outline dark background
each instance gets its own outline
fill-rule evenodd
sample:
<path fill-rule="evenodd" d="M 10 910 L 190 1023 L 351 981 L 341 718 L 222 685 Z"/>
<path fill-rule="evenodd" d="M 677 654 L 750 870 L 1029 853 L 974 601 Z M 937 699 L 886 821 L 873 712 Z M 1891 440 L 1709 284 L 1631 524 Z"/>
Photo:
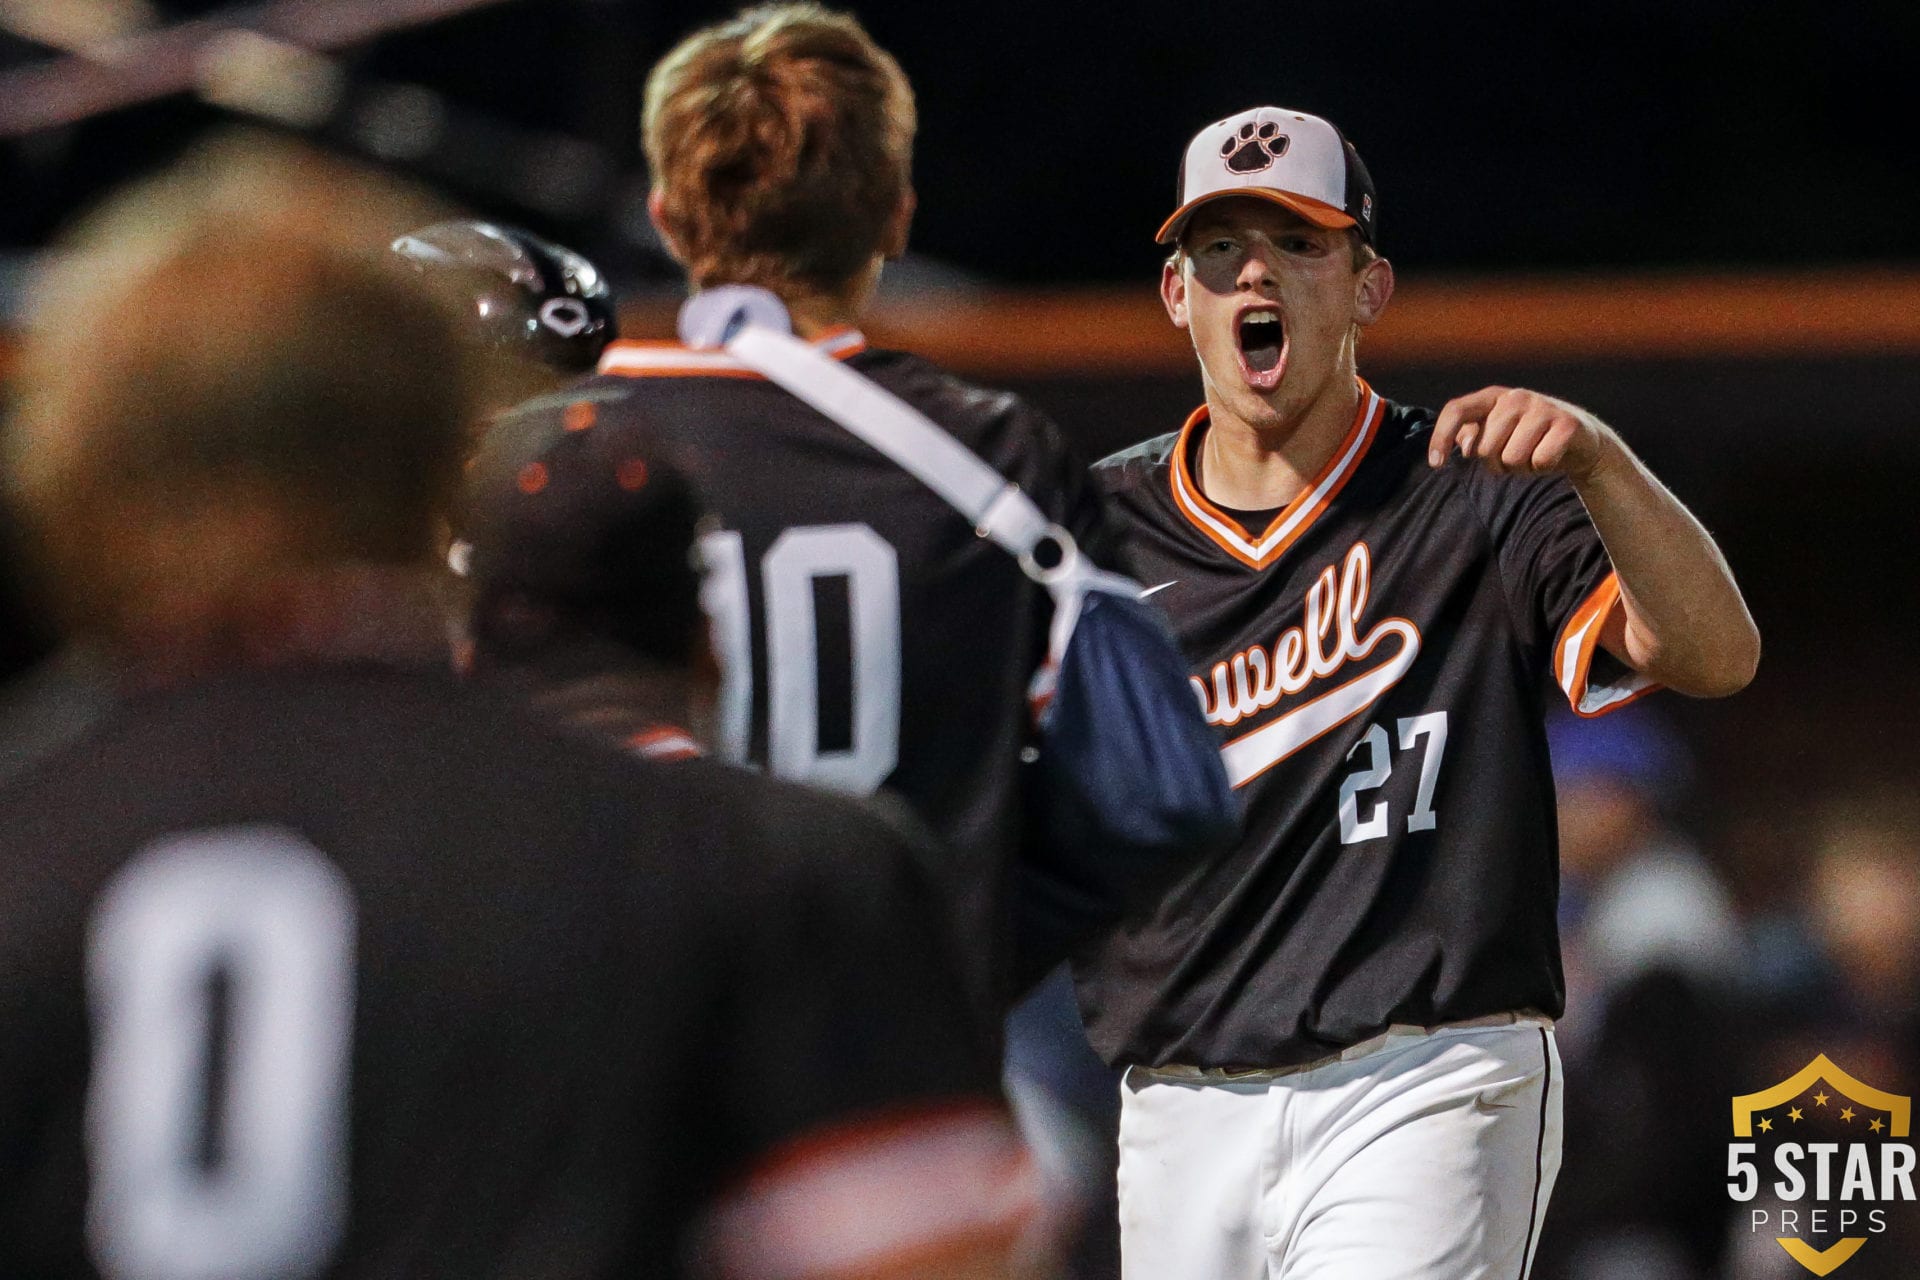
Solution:
<path fill-rule="evenodd" d="M 1328 115 L 1355 141 L 1379 183 L 1383 244 L 1401 267 L 1489 270 L 1887 261 L 1920 258 L 1920 164 L 1915 164 L 1911 75 L 1920 58 L 1920 5 L 1836 0 L 1602 0 L 1581 4 L 1512 0 L 1107 4 L 975 0 L 852 5 L 915 81 L 921 106 L 919 251 L 994 282 L 1135 280 L 1156 261 L 1149 235 L 1172 203 L 1176 162 L 1186 138 L 1211 119 L 1267 101 Z M 559 234 L 632 276 L 650 268 L 625 228 L 632 223 L 639 86 L 645 69 L 677 36 L 733 7 L 671 0 L 525 0 L 377 42 L 345 56 L 369 83 L 414 82 L 440 93 L 471 127 L 450 131 L 445 152 L 414 163 L 464 177 L 489 211 Z M 176 99 L 0 148 L 0 246 L 32 246 L 104 186 L 158 163 L 218 111 Z M 513 136 L 487 133 L 484 121 L 567 134 L 599 148 L 601 169 L 575 164 L 560 197 Z M 367 103 L 350 101 L 329 132 L 348 146 L 365 144 Z M 154 0 L 167 19 L 198 16 L 227 6 L 211 0 Z M 49 56 L 46 50 L 0 36 L 0 66 Z"/>

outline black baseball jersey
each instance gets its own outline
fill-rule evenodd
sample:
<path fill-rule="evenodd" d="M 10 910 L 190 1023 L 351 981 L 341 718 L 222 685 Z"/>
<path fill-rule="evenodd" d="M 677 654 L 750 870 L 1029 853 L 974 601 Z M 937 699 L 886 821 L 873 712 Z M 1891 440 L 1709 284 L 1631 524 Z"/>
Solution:
<path fill-rule="evenodd" d="M 1557 830 L 1543 719 L 1553 684 L 1585 715 L 1621 704 L 1643 686 L 1594 647 L 1619 585 L 1579 498 L 1562 478 L 1501 478 L 1457 459 L 1435 472 L 1425 461 L 1431 415 L 1384 401 L 1361 384 L 1359 413 L 1325 470 L 1262 528 L 1249 529 L 1206 499 L 1195 479 L 1205 409 L 1180 430 L 1104 460 L 1096 470 L 1130 524 L 1137 573 L 1170 614 L 1192 664 L 1192 684 L 1220 738 L 1229 777 L 1246 799 L 1245 832 L 1231 853 L 1196 867 L 1147 916 L 1123 928 L 1080 966 L 1082 1000 L 1095 1044 L 1114 1062 L 1258 1068 L 1310 1062 L 1399 1024 L 1430 1025 L 1525 1009 L 1557 1016 L 1563 997 L 1556 930 Z"/>
<path fill-rule="evenodd" d="M 935 1148 L 969 1115 L 973 1142 L 1007 1144 L 990 1057 L 949 962 L 931 944 L 935 906 L 898 833 L 849 802 L 702 761 L 655 765 L 554 730 L 443 675 L 362 663 L 235 672 L 135 698 L 0 795 L 0 1275 L 26 1277 L 609 1277 L 680 1275 L 698 1222 L 737 1222 L 750 1250 L 788 1245 L 764 1205 L 809 1139 L 835 1127 L 925 1115 Z M 928 1146 L 907 1127 L 888 1158 Z"/>
<path fill-rule="evenodd" d="M 1022 832 L 1018 755 L 1033 736 L 1029 691 L 1045 656 L 1050 600 L 1003 549 L 976 535 L 966 519 L 890 459 L 722 351 L 622 341 L 603 356 L 600 374 L 527 411 L 566 415 L 583 428 L 644 430 L 694 481 L 719 528 L 701 540 L 707 575 L 704 593 L 725 678 L 716 752 L 792 779 L 863 795 L 884 786 L 902 798 L 952 847 L 950 888 L 965 938 L 1004 941 L 1009 930 L 1007 867 Z M 1117 532 L 1103 520 L 1104 505 L 1053 423 L 1010 394 L 974 387 L 909 354 L 867 349 L 859 333 L 843 329 L 818 344 L 921 411 L 1021 487 L 1092 556 L 1110 565 Z M 1006 982 L 1006 947 L 978 948 L 999 971 L 979 978 L 991 990 Z"/>

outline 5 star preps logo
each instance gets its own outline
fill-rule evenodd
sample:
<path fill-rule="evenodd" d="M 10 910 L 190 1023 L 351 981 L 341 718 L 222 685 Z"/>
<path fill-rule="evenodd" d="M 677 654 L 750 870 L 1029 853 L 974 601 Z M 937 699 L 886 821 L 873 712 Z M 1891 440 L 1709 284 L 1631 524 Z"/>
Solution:
<path fill-rule="evenodd" d="M 1759 1092 L 1732 1098 L 1733 1141 L 1728 1147 L 1728 1194 L 1746 1206 L 1750 1232 L 1768 1234 L 1799 1264 L 1818 1277 L 1831 1274 L 1887 1227 L 1887 1204 L 1914 1200 L 1915 1149 L 1909 1142 L 1912 1103 L 1908 1097 L 1888 1093 L 1861 1082 L 1821 1054 L 1791 1078 Z"/>

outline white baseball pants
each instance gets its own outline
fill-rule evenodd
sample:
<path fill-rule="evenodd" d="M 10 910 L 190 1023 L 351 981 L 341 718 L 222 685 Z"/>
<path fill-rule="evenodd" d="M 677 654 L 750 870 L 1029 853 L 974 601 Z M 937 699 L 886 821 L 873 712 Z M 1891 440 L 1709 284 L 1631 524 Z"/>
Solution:
<path fill-rule="evenodd" d="M 1550 1021 L 1517 1017 L 1435 1029 L 1397 1028 L 1321 1063 L 1284 1072 L 1227 1073 L 1189 1068 L 1129 1069 L 1123 1083 L 1118 1179 L 1124 1280 L 1526 1280 L 1561 1154 L 1562 1078 Z"/>

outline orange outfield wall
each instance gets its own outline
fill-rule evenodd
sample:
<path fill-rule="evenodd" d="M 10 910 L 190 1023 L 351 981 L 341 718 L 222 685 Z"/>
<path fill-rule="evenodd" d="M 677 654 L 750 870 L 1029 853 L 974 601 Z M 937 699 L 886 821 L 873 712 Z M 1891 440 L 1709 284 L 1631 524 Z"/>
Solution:
<path fill-rule="evenodd" d="M 1368 367 L 1493 359 L 1516 360 L 1814 357 L 1851 355 L 1920 356 L 1920 269 L 1907 266 L 1765 273 L 1681 273 L 1499 279 L 1417 275 L 1403 279 L 1385 318 L 1362 339 Z M 1058 374 L 1182 374 L 1191 368 L 1192 352 L 1167 322 L 1150 281 L 1140 287 L 932 292 L 876 306 L 865 327 L 877 342 L 911 350 L 974 377 L 1030 378 Z M 675 304 L 647 299 L 624 308 L 623 328 L 632 337 L 670 337 Z M 0 338 L 0 375 L 10 362 L 10 346 Z"/>
<path fill-rule="evenodd" d="M 1681 274 L 1499 279 L 1415 276 L 1403 279 L 1386 317 L 1363 338 L 1366 365 L 1443 363 L 1477 359 L 1540 360 L 1611 358 L 1920 355 L 1920 269 L 1902 268 L 1763 274 Z M 877 306 L 865 327 L 877 341 L 917 352 L 937 362 L 975 376 L 1026 377 L 1079 373 L 1181 374 L 1191 368 L 1192 356 L 1183 336 L 1170 327 L 1150 282 L 1138 288 L 961 292 L 927 295 Z M 629 329 L 636 336 L 669 336 L 673 308 L 655 304 L 630 308 Z"/>

